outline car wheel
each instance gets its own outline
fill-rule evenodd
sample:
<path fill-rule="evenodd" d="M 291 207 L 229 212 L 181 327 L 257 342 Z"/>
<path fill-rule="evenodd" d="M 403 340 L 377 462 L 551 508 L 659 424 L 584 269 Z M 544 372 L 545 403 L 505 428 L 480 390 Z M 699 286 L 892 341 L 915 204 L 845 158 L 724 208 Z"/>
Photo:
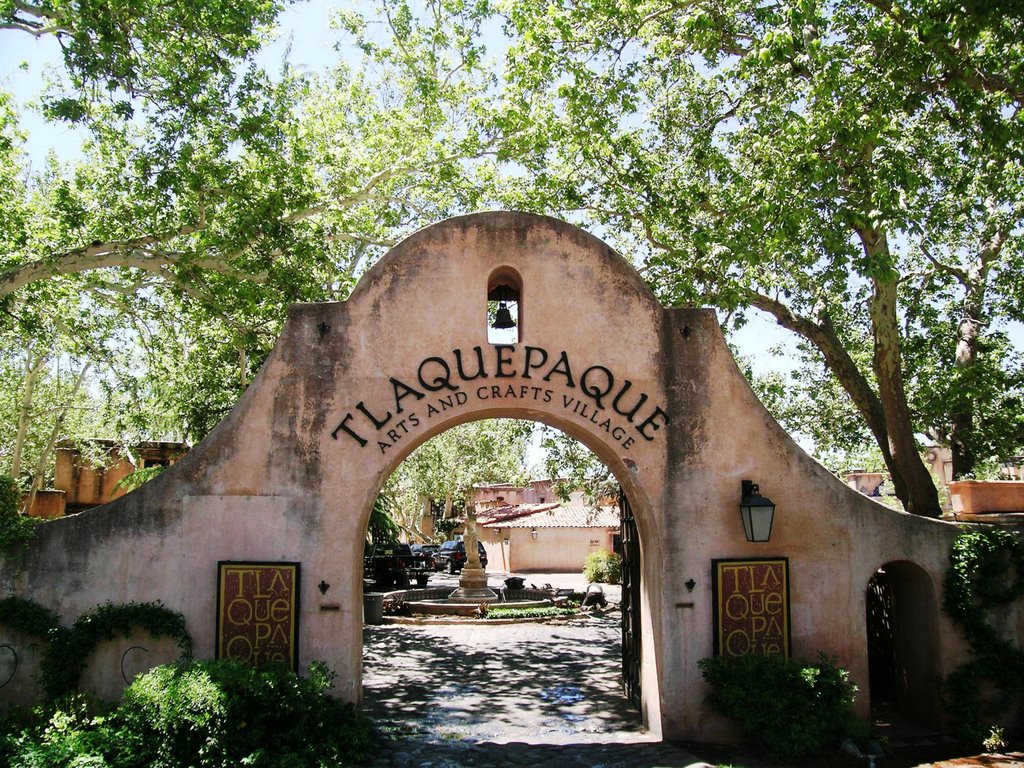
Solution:
<path fill-rule="evenodd" d="M 457 573 L 457 569 L 454 560 L 449 561 L 447 568 L 448 573 L 453 575 Z"/>

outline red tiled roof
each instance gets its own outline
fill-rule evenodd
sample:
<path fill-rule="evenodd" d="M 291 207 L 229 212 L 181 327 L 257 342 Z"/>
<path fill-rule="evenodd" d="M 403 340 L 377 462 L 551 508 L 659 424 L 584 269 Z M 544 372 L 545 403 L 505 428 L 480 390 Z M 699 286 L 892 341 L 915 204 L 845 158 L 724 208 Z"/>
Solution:
<path fill-rule="evenodd" d="M 543 504 L 511 505 L 478 513 L 478 521 L 480 525 L 490 528 L 500 527 L 521 528 L 564 528 L 568 527 L 591 528 L 619 527 L 619 513 L 616 507 L 595 507 L 584 505 L 563 505 L 547 503 Z"/>

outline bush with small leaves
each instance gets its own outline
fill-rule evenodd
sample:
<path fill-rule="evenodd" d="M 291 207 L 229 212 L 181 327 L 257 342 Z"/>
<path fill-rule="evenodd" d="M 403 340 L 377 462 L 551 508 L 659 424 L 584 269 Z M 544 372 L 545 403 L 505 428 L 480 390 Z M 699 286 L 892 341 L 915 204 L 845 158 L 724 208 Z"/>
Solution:
<path fill-rule="evenodd" d="M 714 657 L 698 661 L 704 678 L 714 689 L 708 700 L 719 711 L 740 723 L 745 734 L 776 758 L 790 759 L 805 756 L 839 743 L 853 719 L 852 710 L 856 688 L 848 679 L 848 673 L 835 665 L 835 660 L 821 655 L 817 663 L 800 662 L 775 656 Z"/>
<path fill-rule="evenodd" d="M 139 678 L 126 690 L 123 703 L 113 717 L 131 752 L 134 765 L 189 765 L 199 768 L 234 765 L 336 766 L 358 759 L 370 744 L 368 724 L 353 707 L 326 695 L 334 676 L 323 664 L 311 665 L 308 676 L 302 678 L 279 664 L 257 668 L 230 660 L 208 661 L 191 660 L 157 668 Z"/>
<path fill-rule="evenodd" d="M 335 675 L 320 663 L 311 665 L 308 676 L 302 677 L 281 666 L 255 668 L 231 660 L 207 661 L 187 660 L 156 668 L 136 678 L 117 707 L 107 713 L 97 713 L 79 693 L 37 711 L 34 725 L 6 729 L 0 739 L 0 758 L 13 767 L 52 768 L 60 767 L 149 768 L 153 766 L 188 766 L 192 768 L 224 768 L 241 765 L 275 768 L 324 768 L 354 764 L 364 756 L 371 742 L 369 723 L 354 707 L 325 695 Z"/>
<path fill-rule="evenodd" d="M 589 583 L 619 584 L 621 579 L 621 556 L 605 550 L 598 550 L 587 555 L 583 572 L 584 576 Z"/>
<path fill-rule="evenodd" d="M 33 538 L 36 520 L 21 514 L 19 508 L 21 493 L 15 480 L 8 475 L 0 475 L 0 552 L 15 547 L 27 545 Z"/>

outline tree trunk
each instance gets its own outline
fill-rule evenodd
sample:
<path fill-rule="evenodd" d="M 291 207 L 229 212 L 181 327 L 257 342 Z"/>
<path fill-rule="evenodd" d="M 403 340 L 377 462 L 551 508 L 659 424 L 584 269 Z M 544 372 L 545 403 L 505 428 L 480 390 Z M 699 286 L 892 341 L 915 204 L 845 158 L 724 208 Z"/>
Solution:
<path fill-rule="evenodd" d="M 970 268 L 964 272 L 956 272 L 965 291 L 962 304 L 963 316 L 958 326 L 954 365 L 966 373 L 968 381 L 967 393 L 974 391 L 972 372 L 978 360 L 981 332 L 986 322 L 985 309 L 987 282 L 990 265 L 999 254 L 1007 238 L 1006 232 L 997 228 L 991 238 L 984 244 Z M 949 441 L 952 454 L 953 479 L 958 479 L 973 472 L 977 459 L 974 443 L 974 404 L 968 395 L 957 398 L 952 408 Z"/>
<path fill-rule="evenodd" d="M 45 471 L 58 441 L 68 412 L 74 406 L 74 402 L 90 368 L 92 363 L 86 363 L 78 375 L 74 385 L 65 402 L 58 412 L 46 444 L 41 452 L 35 467 L 29 492 L 24 501 L 23 514 L 27 514 L 31 508 L 38 491 L 42 488 Z"/>
<path fill-rule="evenodd" d="M 969 393 L 974 389 L 968 382 L 965 392 L 962 388 L 951 401 L 949 443 L 951 451 L 953 479 L 958 479 L 973 472 L 976 462 L 976 457 L 973 446 L 974 424 L 974 410 Z M 983 299 L 978 294 L 984 290 L 982 286 L 980 291 L 969 291 L 964 300 L 964 313 L 958 327 L 958 335 L 954 365 L 963 370 L 968 380 L 977 361 Z"/>
<path fill-rule="evenodd" d="M 897 280 L 895 275 L 883 274 L 882 268 L 876 268 L 876 273 L 872 278 L 872 292 L 869 308 L 873 335 L 874 351 L 873 361 L 879 396 L 887 427 L 889 448 L 894 466 L 904 483 L 901 496 L 899 486 L 895 486 L 898 497 L 909 513 L 930 517 L 938 517 L 941 513 L 936 486 L 918 452 L 902 377 L 902 360 L 899 327 L 897 316 Z M 877 231 L 860 232 L 865 252 L 871 262 L 886 262 L 888 258 L 888 246 L 885 234 Z"/>
<path fill-rule="evenodd" d="M 17 482 L 21 472 L 24 450 L 31 413 L 35 384 L 39 373 L 42 369 L 47 359 L 47 355 L 41 355 L 33 361 L 30 346 L 26 352 L 24 390 L 21 403 L 19 407 L 17 431 L 12 453 L 12 458 L 10 474 Z"/>
<path fill-rule="evenodd" d="M 847 393 L 871 432 L 880 450 L 889 473 L 896 494 L 902 501 L 906 496 L 906 485 L 899 465 L 892 459 L 885 414 L 881 401 L 836 334 L 829 313 L 824 305 L 815 306 L 815 320 L 793 314 L 788 307 L 769 297 L 759 294 L 755 294 L 750 297 L 751 304 L 771 314 L 779 324 L 811 342 L 822 355 L 827 366 Z"/>

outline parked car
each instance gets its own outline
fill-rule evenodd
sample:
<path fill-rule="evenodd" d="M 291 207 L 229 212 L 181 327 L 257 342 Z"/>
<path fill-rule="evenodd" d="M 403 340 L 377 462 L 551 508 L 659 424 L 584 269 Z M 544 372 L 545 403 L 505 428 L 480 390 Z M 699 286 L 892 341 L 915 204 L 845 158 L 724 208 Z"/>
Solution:
<path fill-rule="evenodd" d="M 423 567 L 431 571 L 436 570 L 434 561 L 436 553 L 440 545 L 432 544 L 411 544 L 410 547 L 413 557 L 423 558 Z"/>
<path fill-rule="evenodd" d="M 460 540 L 445 541 L 434 556 L 435 570 L 444 570 L 451 574 L 460 572 L 464 566 L 467 558 L 464 542 Z M 485 568 L 487 564 L 487 558 L 486 551 L 482 543 L 477 542 L 481 566 Z"/>
<path fill-rule="evenodd" d="M 367 547 L 364 559 L 364 577 L 374 580 L 376 590 L 381 590 L 396 587 L 400 589 L 409 588 L 411 580 L 415 580 L 418 586 L 426 586 L 429 578 L 429 572 L 434 569 L 432 559 L 413 553 L 409 544 L 395 543 L 383 543 Z"/>

